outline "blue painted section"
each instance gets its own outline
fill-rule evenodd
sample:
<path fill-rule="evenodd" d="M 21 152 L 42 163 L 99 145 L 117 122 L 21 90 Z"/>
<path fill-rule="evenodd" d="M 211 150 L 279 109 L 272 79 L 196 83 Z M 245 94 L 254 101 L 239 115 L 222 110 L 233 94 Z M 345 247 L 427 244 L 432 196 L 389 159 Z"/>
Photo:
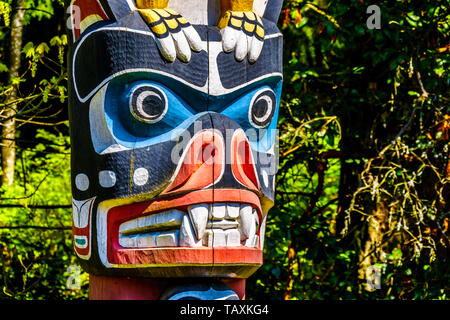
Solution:
<path fill-rule="evenodd" d="M 145 147 L 176 138 L 180 134 L 180 130 L 185 130 L 199 117 L 205 113 L 196 113 L 192 108 L 170 89 L 158 82 L 146 80 L 131 83 L 131 85 L 126 82 L 111 82 L 108 88 L 105 99 L 105 116 L 108 127 L 115 139 L 122 145 L 128 148 L 140 148 Z M 166 115 L 159 122 L 152 124 L 143 123 L 135 118 L 130 111 L 129 106 L 129 98 L 132 91 L 138 86 L 143 85 L 144 83 L 158 88 L 165 93 L 169 104 Z"/>
<path fill-rule="evenodd" d="M 203 93 L 193 90 L 184 90 L 183 85 L 173 82 L 167 82 L 173 86 L 168 88 L 166 79 L 161 79 L 166 84 L 153 80 L 165 76 L 146 74 L 147 79 L 143 80 L 144 74 L 138 73 L 117 78 L 110 82 L 105 96 L 105 116 L 108 127 L 115 139 L 122 145 L 128 148 L 141 148 L 177 138 L 182 130 L 186 130 L 198 118 L 212 109 L 206 107 Z M 211 108 L 220 110 L 214 111 L 233 119 L 246 132 L 252 149 L 259 152 L 267 152 L 273 147 L 276 137 L 276 130 L 278 118 L 279 102 L 281 98 L 282 82 L 280 76 L 263 80 L 243 89 L 236 93 L 210 98 Z M 130 113 L 129 104 L 130 94 L 140 85 L 151 85 L 161 90 L 168 99 L 168 109 L 166 115 L 159 122 L 151 124 L 139 121 Z M 277 100 L 275 113 L 269 125 L 263 129 L 254 127 L 251 123 L 249 117 L 249 110 L 252 99 L 263 89 L 268 89 L 274 92 Z M 176 87 L 178 92 L 186 95 L 181 97 L 171 89 Z M 192 102 L 197 100 L 199 104 L 190 105 L 185 98 Z M 199 108 L 200 104 L 204 107 Z"/>
<path fill-rule="evenodd" d="M 262 152 L 268 152 L 273 146 L 275 142 L 279 110 L 279 103 L 281 98 L 282 86 L 282 81 L 280 80 L 276 85 L 272 86 L 265 85 L 261 82 L 260 86 L 255 88 L 239 98 L 235 100 L 225 109 L 220 112 L 222 114 L 236 121 L 247 134 L 251 148 L 255 151 Z M 262 89 L 270 89 L 274 91 L 277 101 L 275 113 L 268 127 L 263 129 L 256 128 L 250 123 L 249 116 L 249 109 L 252 98 Z"/>

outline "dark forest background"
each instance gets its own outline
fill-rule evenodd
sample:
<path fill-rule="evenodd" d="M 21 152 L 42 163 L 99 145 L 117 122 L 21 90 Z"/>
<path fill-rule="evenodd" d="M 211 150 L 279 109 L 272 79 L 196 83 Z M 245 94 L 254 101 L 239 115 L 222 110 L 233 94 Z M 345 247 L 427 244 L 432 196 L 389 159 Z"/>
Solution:
<path fill-rule="evenodd" d="M 450 52 L 450 0 L 344 1 L 327 0 L 307 1 L 286 0 L 278 25 L 284 36 L 284 90 L 280 112 L 280 165 L 277 181 L 276 205 L 269 214 L 264 253 L 265 263 L 247 282 L 247 299 L 281 300 L 286 299 L 449 299 L 449 208 Z M 70 290 L 66 284 L 77 263 L 71 240 L 70 147 L 67 105 L 67 43 L 65 13 L 68 0 L 0 0 L 0 119 L 1 177 L 0 200 L 0 299 L 87 299 L 88 275 L 82 272 L 80 289 Z M 381 14 L 380 29 L 369 29 L 374 23 L 374 11 L 366 11 L 370 5 L 378 5 Z"/>

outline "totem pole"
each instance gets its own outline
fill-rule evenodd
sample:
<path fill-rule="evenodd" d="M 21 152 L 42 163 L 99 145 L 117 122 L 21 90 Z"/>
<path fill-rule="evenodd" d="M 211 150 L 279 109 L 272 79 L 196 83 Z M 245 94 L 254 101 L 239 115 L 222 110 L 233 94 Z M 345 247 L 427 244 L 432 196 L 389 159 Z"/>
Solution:
<path fill-rule="evenodd" d="M 73 230 L 74 247 L 82 266 L 90 275 L 90 299 L 245 299 L 245 280 L 262 265 L 266 217 L 274 201 L 275 175 L 277 167 L 276 129 L 282 84 L 282 36 L 276 26 L 283 0 L 73 0 L 69 8 L 71 25 L 70 84 L 69 89 L 72 156 Z"/>

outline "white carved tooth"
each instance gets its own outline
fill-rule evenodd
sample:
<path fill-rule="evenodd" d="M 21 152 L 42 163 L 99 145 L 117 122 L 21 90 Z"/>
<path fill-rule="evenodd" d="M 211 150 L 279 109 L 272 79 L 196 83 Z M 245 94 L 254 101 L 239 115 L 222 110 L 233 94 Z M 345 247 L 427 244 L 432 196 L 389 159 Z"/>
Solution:
<path fill-rule="evenodd" d="M 154 231 L 161 230 L 160 228 L 164 227 L 179 228 L 181 225 L 184 214 L 184 212 L 177 210 L 170 210 L 162 213 L 150 215 L 142 218 L 137 219 L 138 228 L 144 229 L 145 228 L 151 227 Z"/>
<path fill-rule="evenodd" d="M 219 229 L 214 229 L 212 230 L 213 234 L 213 241 L 212 246 L 215 247 L 222 247 L 226 246 L 226 240 L 225 233 L 223 230 Z"/>
<path fill-rule="evenodd" d="M 145 234 L 136 237 L 136 246 L 139 248 L 149 248 L 156 247 L 156 242 L 155 235 L 153 234 Z"/>
<path fill-rule="evenodd" d="M 225 231 L 226 241 L 226 243 L 227 247 L 239 247 L 240 245 L 240 234 L 238 230 L 236 229 L 231 229 L 233 230 L 229 230 Z"/>
<path fill-rule="evenodd" d="M 119 228 L 119 232 L 122 234 L 127 235 L 138 233 L 146 233 L 158 231 L 164 228 L 171 228 L 176 229 L 180 227 L 183 219 L 184 213 L 178 210 L 172 210 L 156 214 L 155 214 L 140 218 L 125 222 Z"/>
<path fill-rule="evenodd" d="M 129 221 L 128 221 L 120 225 L 119 229 L 119 233 L 123 233 L 129 230 L 133 230 L 138 228 L 138 219 L 133 220 Z"/>
<path fill-rule="evenodd" d="M 213 233 L 211 229 L 207 230 L 206 229 L 203 239 L 203 246 L 206 246 L 211 248 L 213 245 Z"/>
<path fill-rule="evenodd" d="M 255 246 L 255 242 L 256 228 L 255 215 L 253 214 L 251 214 L 250 223 L 250 225 L 248 229 L 248 235 L 247 233 L 248 239 L 246 240 L 244 245 L 248 247 L 253 247 Z"/>
<path fill-rule="evenodd" d="M 128 236 L 124 237 L 125 236 L 119 236 L 119 243 L 122 247 L 127 248 L 132 248 L 136 247 L 136 237 L 132 237 Z"/>
<path fill-rule="evenodd" d="M 253 224 L 253 229 L 255 224 L 251 205 L 246 204 L 241 206 L 240 213 L 240 220 L 239 227 L 241 235 L 241 241 L 248 239 L 251 233 L 252 226 Z"/>
<path fill-rule="evenodd" d="M 239 218 L 240 210 L 240 205 L 235 203 L 228 203 L 227 206 L 227 213 L 226 218 L 229 219 L 235 219 Z"/>
<path fill-rule="evenodd" d="M 182 247 L 201 247 L 202 245 L 202 240 L 197 240 L 196 237 L 195 233 L 188 215 L 183 216 L 183 221 L 180 230 L 179 246 Z"/>
<path fill-rule="evenodd" d="M 257 232 L 259 229 L 259 217 L 257 212 L 254 208 L 253 213 L 255 219 L 256 229 Z"/>
<path fill-rule="evenodd" d="M 266 227 L 266 220 L 267 216 L 265 216 L 262 220 L 262 222 L 260 226 L 260 247 L 262 251 L 264 248 L 265 233 Z"/>
<path fill-rule="evenodd" d="M 177 231 L 175 232 L 161 233 L 156 236 L 156 246 L 159 247 L 178 247 L 179 232 Z"/>
<path fill-rule="evenodd" d="M 220 221 L 224 219 L 225 219 L 226 211 L 226 205 L 224 204 L 213 204 L 211 212 L 212 216 L 212 220 L 215 220 Z"/>
<path fill-rule="evenodd" d="M 201 204 L 197 205 L 189 206 L 188 210 L 192 225 L 196 234 L 196 236 L 198 240 L 202 239 L 205 232 L 208 218 L 210 209 L 210 206 L 206 204 Z"/>
<path fill-rule="evenodd" d="M 259 236 L 255 235 L 254 240 L 254 247 L 257 248 L 258 248 L 259 242 Z"/>

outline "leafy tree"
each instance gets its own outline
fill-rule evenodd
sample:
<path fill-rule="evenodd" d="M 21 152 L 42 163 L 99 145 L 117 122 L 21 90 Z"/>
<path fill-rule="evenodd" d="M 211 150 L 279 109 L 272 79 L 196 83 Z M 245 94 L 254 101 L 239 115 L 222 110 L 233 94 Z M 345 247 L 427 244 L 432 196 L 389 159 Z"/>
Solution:
<path fill-rule="evenodd" d="M 284 36 L 284 89 L 280 112 L 280 164 L 277 180 L 276 205 L 269 214 L 265 243 L 264 264 L 247 282 L 247 298 L 256 299 L 449 299 L 449 209 L 450 45 L 450 1 L 378 0 L 381 16 L 381 29 L 369 29 L 367 22 L 373 13 L 366 13 L 370 3 L 364 1 L 304 0 L 286 0 L 279 24 Z M 81 290 L 69 290 L 67 267 L 77 264 L 71 241 L 70 148 L 67 115 L 67 37 L 65 33 L 65 8 L 69 1 L 33 0 L 0 0 L 0 123 L 3 129 L 8 122 L 14 120 L 14 137 L 9 138 L 2 132 L 2 144 L 15 152 L 13 184 L 3 183 L 0 190 L 0 281 L 2 288 L 0 299 L 87 299 L 88 275 L 82 272 Z M 24 12 L 20 67 L 16 73 L 12 72 L 11 49 L 12 26 L 17 12 Z M 380 274 L 380 287 L 375 281 L 371 271 Z"/>

